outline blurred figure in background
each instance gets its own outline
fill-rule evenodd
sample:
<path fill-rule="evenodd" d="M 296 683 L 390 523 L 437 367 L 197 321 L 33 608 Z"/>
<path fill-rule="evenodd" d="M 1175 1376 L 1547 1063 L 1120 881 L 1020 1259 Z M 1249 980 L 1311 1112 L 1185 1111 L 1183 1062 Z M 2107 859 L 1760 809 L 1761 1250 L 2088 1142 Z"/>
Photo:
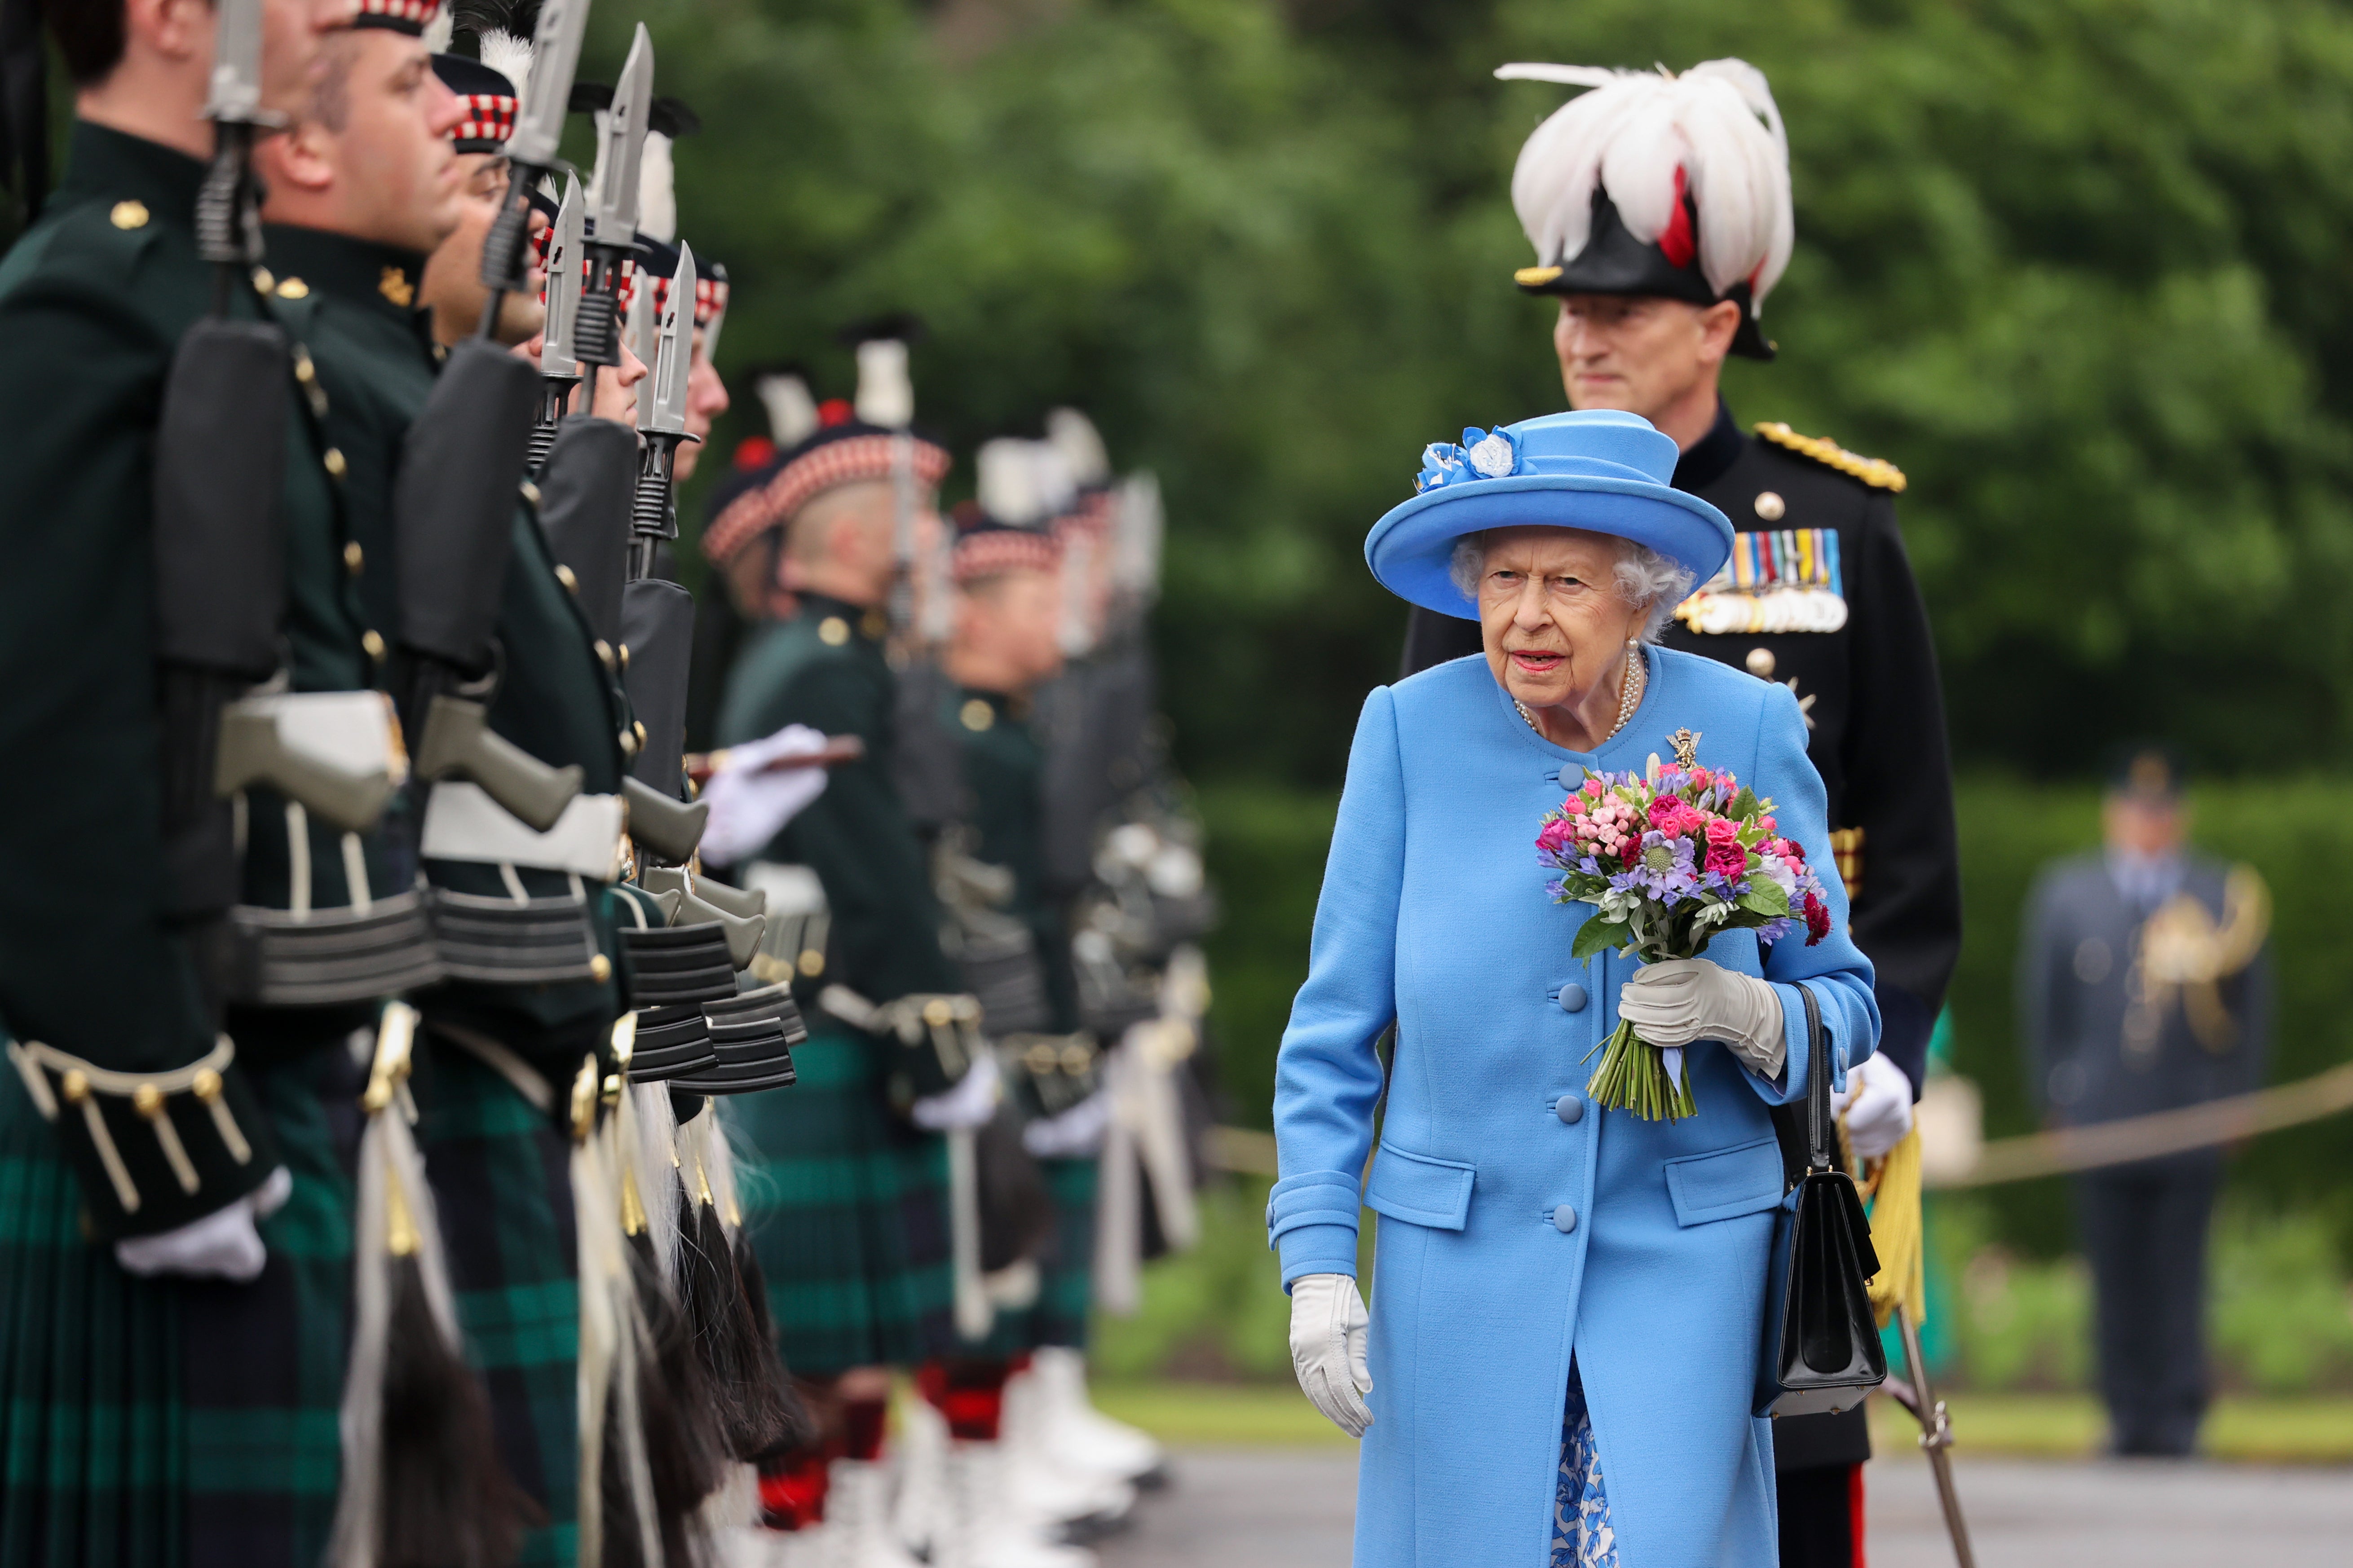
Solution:
<path fill-rule="evenodd" d="M 2189 816 L 2178 764 L 2163 749 L 2135 750 L 2111 779 L 2103 808 L 2104 850 L 2047 868 L 2031 894 L 2019 967 L 2021 1028 L 2029 1054 L 2030 1089 L 2051 1126 L 2083 1126 L 2185 1107 L 2255 1089 L 2263 1079 L 2269 1028 L 2268 892 L 2256 873 L 2186 849 Z M 2189 1456 L 2208 1400 L 2203 1313 L 2207 1232 L 2223 1154 L 2213 1148 L 2088 1172 L 2075 1183 L 2082 1238 L 2094 1279 L 2099 1382 L 2117 1455 Z"/>

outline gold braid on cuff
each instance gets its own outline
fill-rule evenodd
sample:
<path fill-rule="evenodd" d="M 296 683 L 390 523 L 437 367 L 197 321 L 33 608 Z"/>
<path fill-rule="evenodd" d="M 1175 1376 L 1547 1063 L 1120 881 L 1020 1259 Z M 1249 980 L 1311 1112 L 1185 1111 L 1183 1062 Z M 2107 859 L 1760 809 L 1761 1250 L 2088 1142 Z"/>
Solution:
<path fill-rule="evenodd" d="M 77 1107 L 122 1211 L 136 1214 L 142 1200 L 99 1105 L 101 1095 L 126 1100 L 153 1131 L 163 1157 L 183 1192 L 193 1195 L 202 1184 L 168 1111 L 169 1096 L 187 1093 L 206 1108 L 221 1144 L 237 1165 L 249 1164 L 253 1152 L 226 1102 L 223 1074 L 234 1060 L 234 1043 L 223 1034 L 207 1055 L 180 1068 L 162 1073 L 128 1073 L 103 1068 L 38 1041 L 10 1042 L 6 1048 L 37 1111 L 48 1121 L 58 1121 L 61 1104 Z M 58 1080 L 54 1092 L 48 1080 L 53 1074 Z"/>

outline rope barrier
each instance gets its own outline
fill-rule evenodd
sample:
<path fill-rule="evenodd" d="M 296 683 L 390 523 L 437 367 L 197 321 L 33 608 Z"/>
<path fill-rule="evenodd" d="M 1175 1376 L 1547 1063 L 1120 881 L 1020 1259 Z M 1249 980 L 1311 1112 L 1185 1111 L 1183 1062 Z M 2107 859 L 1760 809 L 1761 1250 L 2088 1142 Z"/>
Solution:
<path fill-rule="evenodd" d="M 1941 1168 L 1931 1159 L 1924 1184 L 1930 1190 L 1970 1189 L 2128 1163 L 2229 1143 L 2332 1117 L 2353 1108 L 2353 1062 L 2299 1081 L 2165 1112 L 1989 1142 L 1965 1169 Z M 1273 1134 L 1255 1130 L 1221 1126 L 1209 1129 L 1205 1153 L 1208 1165 L 1229 1173 L 1271 1178 L 1279 1174 Z"/>
<path fill-rule="evenodd" d="M 1965 1171 L 1929 1171 L 1926 1184 L 1932 1190 L 1969 1189 L 2132 1163 L 2232 1142 L 2324 1119 L 2353 1108 L 2353 1062 L 2296 1082 L 2165 1112 L 1989 1142 Z"/>

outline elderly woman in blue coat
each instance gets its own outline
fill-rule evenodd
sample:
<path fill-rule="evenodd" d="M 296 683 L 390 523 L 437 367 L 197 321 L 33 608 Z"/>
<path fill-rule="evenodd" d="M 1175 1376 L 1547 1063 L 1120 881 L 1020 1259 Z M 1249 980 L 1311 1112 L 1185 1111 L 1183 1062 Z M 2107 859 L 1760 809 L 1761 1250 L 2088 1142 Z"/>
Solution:
<path fill-rule="evenodd" d="M 1840 1074 L 1873 1051 L 1878 1026 L 1869 963 L 1844 934 L 1844 891 L 1827 878 L 1835 930 L 1815 946 L 1721 932 L 1700 959 L 1643 965 L 1610 951 L 1579 963 L 1570 948 L 1590 905 L 1553 903 L 1534 847 L 1541 817 L 1591 770 L 1643 770 L 1683 728 L 1697 733 L 1697 762 L 1753 786 L 1814 864 L 1831 865 L 1822 784 L 1807 760 L 1805 722 L 1787 688 L 1651 642 L 1681 596 L 1725 562 L 1733 531 L 1715 508 L 1670 487 L 1676 444 L 1638 416 L 1598 410 L 1537 418 L 1426 454 L 1421 492 L 1381 519 L 1365 546 L 1374 576 L 1409 602 L 1481 623 L 1484 650 L 1371 693 L 1356 729 L 1314 930 L 1311 965 L 1281 1047 L 1274 1107 L 1281 1170 L 1267 1216 L 1293 1301 L 1292 1353 L 1304 1392 L 1335 1424 L 1362 1439 L 1355 1556 L 1358 1568 L 1772 1568 L 1777 1557 L 1770 1422 L 1752 1416 L 1774 1215 L 1785 1185 L 1768 1108 L 1802 1098 L 1811 1073 Z M 1591 1058 L 1622 1016 L 1651 1047 L 1683 1047 L 1698 1113 L 1656 1122 L 1587 1102 Z M 1379 1217 L 1370 1322 L 1356 1281 L 1359 1199 Z M 1810 1048 L 1800 985 L 1820 1003 L 1827 1059 Z M 1375 1043 L 1394 1022 L 1396 1048 L 1386 1078 Z"/>

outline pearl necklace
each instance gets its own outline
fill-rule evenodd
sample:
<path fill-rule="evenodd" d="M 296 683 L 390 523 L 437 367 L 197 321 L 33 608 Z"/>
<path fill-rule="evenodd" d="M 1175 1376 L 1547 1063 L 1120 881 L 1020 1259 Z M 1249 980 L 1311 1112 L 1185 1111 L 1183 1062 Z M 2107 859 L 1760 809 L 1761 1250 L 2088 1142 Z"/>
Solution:
<path fill-rule="evenodd" d="M 1615 724 L 1600 743 L 1605 743 L 1626 727 L 1647 687 L 1647 668 L 1637 640 L 1628 639 L 1625 674 L 1621 683 L 1620 703 Z M 1514 708 L 1529 728 L 1542 737 L 1543 732 L 1535 716 L 1524 703 L 1514 698 Z"/>

